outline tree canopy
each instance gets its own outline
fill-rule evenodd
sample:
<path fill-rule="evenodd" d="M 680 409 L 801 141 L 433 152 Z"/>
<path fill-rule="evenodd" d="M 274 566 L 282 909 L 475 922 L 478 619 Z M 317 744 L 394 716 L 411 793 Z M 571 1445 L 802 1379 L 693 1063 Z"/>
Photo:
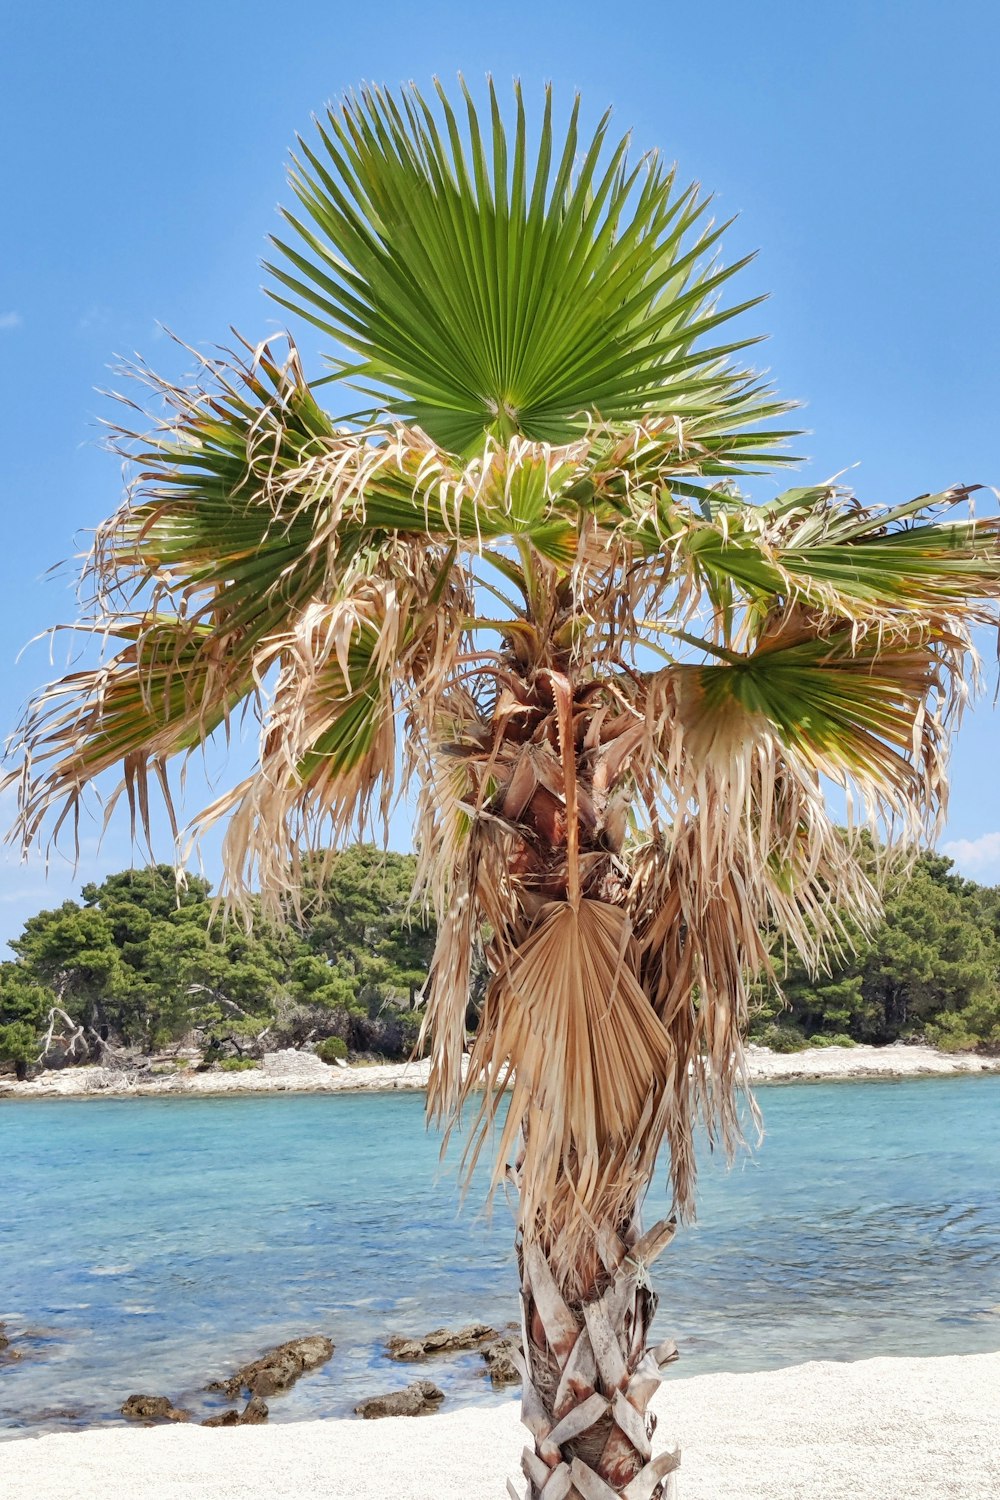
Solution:
<path fill-rule="evenodd" d="M 1000 887 L 983 887 L 958 875 L 947 857 L 925 852 L 911 870 L 890 880 L 882 923 L 869 935 L 855 928 L 850 935 L 853 946 L 829 971 L 814 975 L 794 957 L 782 983 L 784 1003 L 774 990 L 761 993 L 753 1025 L 753 1035 L 780 1047 L 794 1047 L 810 1040 L 844 1039 L 880 1044 L 916 1036 L 949 1050 L 978 1048 L 1000 1050 Z"/>
<path fill-rule="evenodd" d="M 414 857 L 384 853 L 365 846 L 324 857 L 325 881 L 319 882 L 316 868 L 306 874 L 298 918 L 278 925 L 259 914 L 250 928 L 215 918 L 209 882 L 192 875 L 179 885 L 170 866 L 128 870 L 82 887 L 81 898 L 31 917 L 11 946 L 16 960 L 0 965 L 0 1057 L 34 1062 L 48 1012 L 57 1005 L 90 1036 L 149 1051 L 194 1033 L 209 1051 L 227 1046 L 241 1051 L 263 1035 L 261 1046 L 337 1034 L 354 1049 L 404 1056 L 415 1041 L 414 1009 L 427 974 L 434 938 L 433 928 L 408 919 L 407 906 L 414 870 Z"/>
<path fill-rule="evenodd" d="M 433 927 L 409 920 L 407 913 L 415 859 L 360 846 L 306 864 L 300 919 L 291 927 L 275 927 L 259 915 L 251 930 L 214 920 L 210 885 L 193 875 L 179 887 L 169 866 L 124 871 L 82 888 L 81 899 L 31 917 L 13 944 L 16 960 L 0 964 L 0 1060 L 35 1063 L 51 1007 L 59 1004 L 73 1021 L 126 1046 L 150 1050 L 193 1035 L 211 1055 L 276 1046 L 308 1037 L 339 1037 L 352 1051 L 404 1057 L 414 1042 L 435 940 Z M 917 1037 L 947 1049 L 1000 1049 L 1000 890 L 959 877 L 947 858 L 927 853 L 889 886 L 884 922 L 870 935 L 852 931 L 853 948 L 830 971 L 815 975 L 793 958 L 779 985 L 757 988 L 750 1026 L 750 1037 L 782 1049 L 844 1041 L 883 1043 Z"/>

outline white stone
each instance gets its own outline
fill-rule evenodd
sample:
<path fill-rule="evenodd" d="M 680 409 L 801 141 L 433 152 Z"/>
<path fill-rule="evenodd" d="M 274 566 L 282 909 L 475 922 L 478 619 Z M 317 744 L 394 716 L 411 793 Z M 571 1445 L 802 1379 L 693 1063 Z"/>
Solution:
<path fill-rule="evenodd" d="M 289 1048 L 266 1054 L 263 1059 L 263 1070 L 268 1076 L 295 1077 L 325 1077 L 329 1071 L 326 1065 L 313 1053 Z"/>

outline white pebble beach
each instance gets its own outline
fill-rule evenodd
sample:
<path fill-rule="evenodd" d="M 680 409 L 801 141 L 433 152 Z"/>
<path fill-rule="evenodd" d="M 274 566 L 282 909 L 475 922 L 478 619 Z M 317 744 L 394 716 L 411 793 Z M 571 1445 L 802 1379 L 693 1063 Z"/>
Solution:
<path fill-rule="evenodd" d="M 156 1077 L 89 1064 L 44 1072 L 30 1082 L 16 1083 L 12 1076 L 0 1077 L 0 1098 L 95 1097 L 314 1092 L 375 1092 L 426 1089 L 430 1067 L 429 1060 L 354 1066 L 326 1066 L 312 1052 L 287 1050 L 266 1055 L 260 1067 L 244 1071 L 186 1071 Z M 1000 1058 L 970 1053 L 945 1053 L 925 1045 L 899 1044 L 888 1046 L 814 1047 L 790 1054 L 778 1054 L 765 1047 L 750 1044 L 746 1050 L 749 1081 L 754 1084 L 940 1077 L 1000 1072 Z"/>
<path fill-rule="evenodd" d="M 994 1500 L 1000 1493 L 1000 1353 L 952 1357 L 807 1364 L 756 1374 L 722 1374 L 670 1379 L 656 1401 L 659 1445 L 682 1447 L 677 1500 L 940 1500 Z M 505 1500 L 507 1476 L 516 1476 L 523 1437 L 516 1401 L 499 1407 L 462 1409 L 417 1419 L 339 1420 L 214 1430 L 188 1426 L 101 1430 L 26 1438 L 0 1443 L 0 1494 L 30 1500 L 371 1500 Z"/>

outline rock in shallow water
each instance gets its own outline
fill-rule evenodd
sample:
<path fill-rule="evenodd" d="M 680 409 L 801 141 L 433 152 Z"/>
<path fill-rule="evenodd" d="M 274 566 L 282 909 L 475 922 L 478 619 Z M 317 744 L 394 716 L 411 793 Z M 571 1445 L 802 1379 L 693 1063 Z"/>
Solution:
<path fill-rule="evenodd" d="M 19 1415 L 20 1426 L 26 1427 L 54 1423 L 76 1423 L 85 1422 L 89 1425 L 96 1425 L 97 1418 L 81 1409 L 65 1407 L 45 1407 Z"/>
<path fill-rule="evenodd" d="M 256 1425 L 266 1422 L 269 1414 L 269 1408 L 260 1397 L 255 1396 L 250 1399 L 242 1414 L 240 1421 L 241 1425 Z"/>
<path fill-rule="evenodd" d="M 393 1335 L 386 1341 L 386 1348 L 390 1358 L 398 1362 L 416 1362 L 461 1351 L 478 1350 L 482 1355 L 489 1376 L 495 1388 L 521 1383 L 521 1372 L 515 1359 L 520 1349 L 520 1341 L 514 1334 L 513 1325 L 503 1334 L 483 1323 L 473 1323 L 458 1329 L 440 1328 L 420 1337 Z"/>
<path fill-rule="evenodd" d="M 191 1415 L 190 1411 L 175 1408 L 169 1398 L 162 1396 L 151 1396 L 143 1394 L 134 1394 L 127 1398 L 120 1410 L 124 1417 L 140 1420 L 163 1420 L 175 1422 L 182 1422 L 190 1420 Z"/>
<path fill-rule="evenodd" d="M 435 1412 L 444 1400 L 444 1393 L 430 1381 L 420 1380 L 401 1390 L 368 1398 L 355 1407 L 355 1412 L 364 1419 L 373 1419 L 394 1416 L 419 1416 Z"/>
<path fill-rule="evenodd" d="M 261 1398 L 254 1396 L 247 1404 L 242 1413 L 232 1409 L 219 1413 L 202 1421 L 201 1425 L 208 1427 L 228 1427 L 240 1425 L 258 1425 L 267 1421 L 270 1410 Z"/>
<path fill-rule="evenodd" d="M 238 1370 L 229 1379 L 211 1382 L 207 1389 L 224 1391 L 230 1398 L 235 1398 L 244 1387 L 253 1397 L 265 1397 L 287 1389 L 303 1374 L 324 1364 L 334 1353 L 335 1346 L 328 1337 L 319 1334 L 288 1342 L 271 1350 Z"/>
<path fill-rule="evenodd" d="M 201 1425 L 211 1428 L 229 1427 L 239 1425 L 241 1414 L 235 1409 L 230 1409 L 202 1420 Z"/>
<path fill-rule="evenodd" d="M 492 1385 L 497 1388 L 521 1383 L 522 1378 L 520 1366 L 516 1361 L 521 1352 L 520 1340 L 513 1338 L 500 1337 L 483 1347 L 482 1353 Z"/>
<path fill-rule="evenodd" d="M 393 1335 L 387 1340 L 386 1347 L 390 1358 L 399 1362 L 413 1362 L 423 1360 L 431 1356 L 479 1348 L 486 1342 L 496 1340 L 500 1337 L 496 1329 L 481 1323 L 474 1323 L 455 1330 L 444 1328 L 436 1329 L 421 1337 L 412 1337 Z"/>

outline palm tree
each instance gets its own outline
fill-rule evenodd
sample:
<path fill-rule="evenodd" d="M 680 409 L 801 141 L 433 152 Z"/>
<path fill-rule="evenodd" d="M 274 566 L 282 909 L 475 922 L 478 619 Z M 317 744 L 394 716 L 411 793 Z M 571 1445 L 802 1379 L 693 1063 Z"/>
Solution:
<path fill-rule="evenodd" d="M 29 709 L 22 730 L 20 837 L 30 845 L 51 813 L 74 821 L 85 785 L 117 765 L 135 819 L 148 826 L 151 779 L 168 795 L 167 768 L 247 708 L 261 727 L 256 769 L 198 816 L 192 836 L 223 819 L 227 890 L 294 905 L 305 854 L 384 820 L 401 782 L 418 788 L 419 892 L 440 923 L 424 1029 L 433 1064 L 427 1107 L 448 1122 L 472 1101 L 471 1166 L 496 1128 L 493 1182 L 517 1185 L 517 1252 L 523 1288 L 525 1467 L 529 1497 L 644 1500 L 669 1490 L 676 1454 L 652 1455 L 650 1402 L 673 1347 L 647 1345 L 655 1305 L 648 1270 L 693 1202 L 695 1124 L 730 1151 L 738 1140 L 748 985 L 771 970 L 771 938 L 817 963 L 877 914 L 879 895 L 823 799 L 825 782 L 847 790 L 852 830 L 869 824 L 905 844 L 933 827 L 941 809 L 949 722 L 965 697 L 973 626 L 993 616 L 1000 587 L 999 523 L 966 516 L 966 488 L 887 509 L 865 508 L 834 486 L 794 490 L 753 505 L 735 487 L 738 475 L 782 462 L 781 402 L 744 367 L 728 322 L 752 304 L 722 305 L 721 235 L 696 188 L 681 190 L 654 154 L 632 164 L 626 141 L 607 143 L 608 118 L 581 142 L 577 104 L 559 141 L 548 98 L 531 146 L 520 91 L 508 130 L 491 86 L 485 126 L 464 89 L 461 121 L 440 89 L 434 109 L 415 91 L 367 90 L 329 111 L 296 157 L 290 180 L 299 204 L 269 268 L 275 297 L 337 341 L 330 382 L 360 388 L 371 409 L 335 421 L 320 407 L 294 348 L 269 343 L 203 363 L 197 385 L 180 389 L 139 371 L 168 405 L 151 435 L 119 430 L 139 474 L 125 505 L 99 530 L 87 574 L 94 593 L 89 625 L 120 643 L 115 654 L 48 687 Z M 673 1212 L 644 1230 L 640 1210 L 663 1141 L 669 1143 Z M 471 1058 L 463 1057 L 470 962 L 483 949 L 491 977 Z"/>

